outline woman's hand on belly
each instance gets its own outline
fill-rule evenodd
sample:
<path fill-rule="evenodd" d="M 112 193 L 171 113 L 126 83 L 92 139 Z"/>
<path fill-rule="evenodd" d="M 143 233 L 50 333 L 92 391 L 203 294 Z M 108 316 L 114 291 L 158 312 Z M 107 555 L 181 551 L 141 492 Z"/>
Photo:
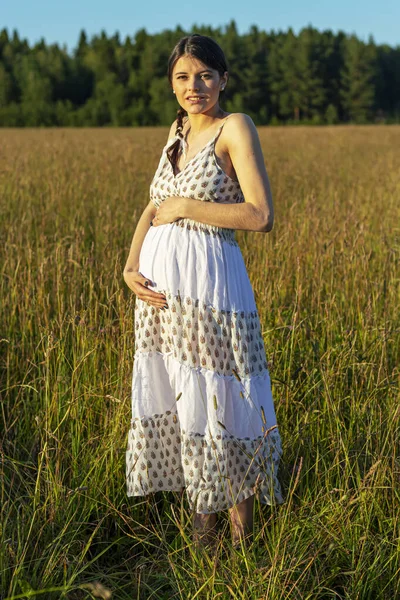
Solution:
<path fill-rule="evenodd" d="M 171 223 L 179 219 L 184 218 L 185 214 L 185 210 L 186 204 L 189 199 L 184 197 L 176 196 L 171 196 L 162 201 L 162 202 L 158 208 L 154 217 L 152 220 L 152 225 L 155 226 Z"/>
<path fill-rule="evenodd" d="M 164 293 L 160 293 L 150 290 L 148 287 L 154 285 L 152 281 L 145 277 L 139 271 L 129 268 L 124 273 L 124 279 L 129 288 L 132 290 L 139 299 L 157 308 L 163 309 L 168 307 L 166 297 Z"/>

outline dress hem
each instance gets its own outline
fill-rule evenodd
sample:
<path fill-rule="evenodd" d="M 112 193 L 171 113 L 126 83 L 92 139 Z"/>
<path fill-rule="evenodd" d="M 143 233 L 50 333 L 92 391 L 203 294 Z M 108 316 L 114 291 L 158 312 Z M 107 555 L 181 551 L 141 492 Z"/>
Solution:
<path fill-rule="evenodd" d="M 262 435 L 254 438 L 240 438 L 226 433 L 222 424 L 222 429 L 206 435 L 188 433 L 180 427 L 177 412 L 167 411 L 163 414 L 133 419 L 128 434 L 128 449 L 126 453 L 127 496 L 145 496 L 154 491 L 180 491 L 185 488 L 190 508 L 199 513 L 211 514 L 231 507 L 259 491 L 261 501 L 266 504 L 283 503 L 280 484 L 277 478 L 278 465 L 282 452 L 279 433 L 276 425 L 264 429 Z"/>
<path fill-rule="evenodd" d="M 275 495 L 272 501 L 270 496 L 267 497 L 260 492 L 248 487 L 247 489 L 249 493 L 242 492 L 238 497 L 235 503 L 227 503 L 225 507 L 219 507 L 218 510 L 202 510 L 197 513 L 200 514 L 213 514 L 231 509 L 241 502 L 254 495 L 254 496 L 258 497 L 260 502 L 265 505 L 271 506 L 284 504 L 285 500 L 281 494 L 278 496 Z M 144 493 L 127 493 L 127 497 L 134 498 L 136 497 L 141 498 L 147 498 L 151 493 L 164 492 L 170 492 L 183 493 L 187 489 L 183 486 L 178 488 L 164 488 Z M 189 502 L 190 509 L 195 513 L 195 507 Z"/>

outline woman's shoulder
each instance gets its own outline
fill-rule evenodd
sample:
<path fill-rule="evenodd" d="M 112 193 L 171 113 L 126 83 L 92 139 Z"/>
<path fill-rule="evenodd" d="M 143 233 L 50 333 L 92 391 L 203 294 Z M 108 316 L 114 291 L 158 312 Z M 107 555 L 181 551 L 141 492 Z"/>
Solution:
<path fill-rule="evenodd" d="M 238 133 L 242 131 L 250 131 L 255 129 L 255 125 L 251 117 L 245 113 L 241 113 L 230 113 L 226 118 L 226 123 L 225 127 L 231 130 L 235 130 Z"/>
<path fill-rule="evenodd" d="M 226 144 L 227 148 L 239 146 L 246 147 L 253 146 L 258 137 L 258 133 L 255 125 L 251 117 L 245 113 L 232 113 L 225 118 L 223 130 L 222 142 Z"/>

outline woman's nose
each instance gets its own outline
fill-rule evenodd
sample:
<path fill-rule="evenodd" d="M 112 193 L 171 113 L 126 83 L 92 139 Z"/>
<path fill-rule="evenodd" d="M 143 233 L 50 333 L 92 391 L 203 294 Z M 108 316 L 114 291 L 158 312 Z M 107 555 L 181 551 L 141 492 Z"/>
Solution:
<path fill-rule="evenodd" d="M 199 89 L 199 85 L 197 81 L 195 80 L 192 81 L 188 83 L 190 84 L 188 85 L 189 89 L 194 91 Z"/>

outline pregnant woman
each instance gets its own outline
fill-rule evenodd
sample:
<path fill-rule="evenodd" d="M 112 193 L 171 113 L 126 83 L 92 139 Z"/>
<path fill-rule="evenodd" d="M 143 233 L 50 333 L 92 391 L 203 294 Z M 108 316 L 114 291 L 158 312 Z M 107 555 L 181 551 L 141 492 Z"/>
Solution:
<path fill-rule="evenodd" d="M 180 107 L 150 186 L 150 200 L 137 225 L 124 271 L 125 282 L 136 295 L 135 316 L 135 352 L 132 387 L 132 413 L 126 456 L 127 496 L 144 496 L 157 491 L 179 491 L 185 488 L 190 509 L 193 513 L 194 540 L 208 544 L 215 541 L 217 512 L 229 509 L 234 544 L 251 537 L 253 530 L 253 500 L 256 493 L 264 504 L 283 503 L 277 472 L 282 452 L 259 318 L 252 288 L 240 249 L 235 238 L 235 229 L 268 233 L 273 227 L 273 208 L 269 183 L 257 131 L 250 117 L 242 113 L 227 113 L 219 106 L 219 97 L 228 82 L 228 69 L 222 49 L 210 37 L 194 34 L 181 39 L 173 50 L 168 62 L 168 78 Z"/>

